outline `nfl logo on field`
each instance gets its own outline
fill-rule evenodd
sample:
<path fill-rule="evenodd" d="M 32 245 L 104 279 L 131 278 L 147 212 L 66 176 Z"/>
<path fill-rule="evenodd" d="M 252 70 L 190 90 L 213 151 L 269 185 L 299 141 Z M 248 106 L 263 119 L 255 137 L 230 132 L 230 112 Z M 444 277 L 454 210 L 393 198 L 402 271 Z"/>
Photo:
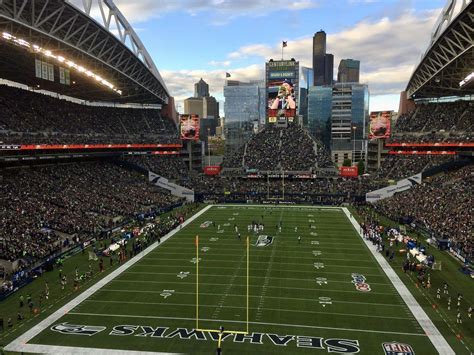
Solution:
<path fill-rule="evenodd" d="M 385 352 L 385 355 L 415 355 L 414 349 L 410 346 L 411 345 L 394 342 L 390 342 L 392 343 L 383 343 L 382 346 Z"/>

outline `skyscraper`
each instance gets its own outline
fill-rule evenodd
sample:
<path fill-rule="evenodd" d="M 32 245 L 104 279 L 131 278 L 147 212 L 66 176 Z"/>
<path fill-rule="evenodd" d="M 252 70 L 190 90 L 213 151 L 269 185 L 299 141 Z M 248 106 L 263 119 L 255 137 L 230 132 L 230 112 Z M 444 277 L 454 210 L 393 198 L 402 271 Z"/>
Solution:
<path fill-rule="evenodd" d="M 369 93 L 367 85 L 354 83 L 348 84 L 342 83 L 338 83 L 333 86 L 332 103 L 331 132 L 331 153 L 333 160 L 336 164 L 341 165 L 346 158 L 352 161 L 365 160 L 367 130 L 366 128 L 369 114 L 368 110 L 369 100 Z"/>
<path fill-rule="evenodd" d="M 329 148 L 330 144 L 331 123 L 332 107 L 332 98 L 333 90 L 331 86 L 314 86 L 309 88 L 308 96 L 307 113 L 308 128 L 310 133 L 316 138 L 320 140 Z"/>
<path fill-rule="evenodd" d="M 358 83 L 360 74 L 360 61 L 351 59 L 342 59 L 339 64 L 338 71 L 337 81 L 343 83 L 341 82 L 348 83 Z"/>
<path fill-rule="evenodd" d="M 194 84 L 194 96 L 184 100 L 184 114 L 194 114 L 199 115 L 200 118 L 219 118 L 219 105 L 215 97 L 209 95 L 209 86 L 201 77 L 200 81 Z"/>
<path fill-rule="evenodd" d="M 261 122 L 265 122 L 266 109 L 266 89 L 264 83 L 256 81 L 252 82 L 244 82 L 228 80 L 224 89 L 225 103 L 224 101 L 225 124 L 226 150 L 228 152 L 233 151 L 238 148 L 248 140 L 252 134 L 254 127 Z"/>
<path fill-rule="evenodd" d="M 326 54 L 326 34 L 323 30 L 316 32 L 313 38 L 313 59 L 314 81 L 314 85 L 317 86 L 332 85 L 333 81 L 333 76 L 334 58 L 332 54 Z"/>
<path fill-rule="evenodd" d="M 200 81 L 194 84 L 194 97 L 196 97 L 200 98 L 209 96 L 209 86 L 201 77 Z"/>

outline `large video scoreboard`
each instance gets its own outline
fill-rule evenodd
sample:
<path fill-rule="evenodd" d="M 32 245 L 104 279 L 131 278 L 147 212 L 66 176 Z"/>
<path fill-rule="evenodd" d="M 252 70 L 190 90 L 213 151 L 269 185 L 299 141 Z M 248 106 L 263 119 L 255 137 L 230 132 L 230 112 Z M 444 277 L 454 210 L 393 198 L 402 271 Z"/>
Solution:
<path fill-rule="evenodd" d="M 272 124 L 283 122 L 291 122 L 295 119 L 297 114 L 298 98 L 299 72 L 299 62 L 293 60 L 281 60 L 277 61 L 271 60 L 266 63 L 266 73 L 267 123 Z"/>

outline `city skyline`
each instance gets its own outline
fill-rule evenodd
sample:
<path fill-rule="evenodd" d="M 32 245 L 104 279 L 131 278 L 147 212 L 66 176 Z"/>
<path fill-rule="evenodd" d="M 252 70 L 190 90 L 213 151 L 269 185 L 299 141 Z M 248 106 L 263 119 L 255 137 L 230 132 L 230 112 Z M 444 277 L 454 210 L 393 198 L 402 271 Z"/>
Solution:
<path fill-rule="evenodd" d="M 430 32 L 446 0 L 420 1 L 408 1 L 346 0 L 341 2 L 304 0 L 285 2 L 277 0 L 238 1 L 216 0 L 163 2 L 148 0 L 137 1 L 132 4 L 124 0 L 115 0 L 117 5 L 131 23 L 150 53 L 181 111 L 184 99 L 193 95 L 195 83 L 202 77 L 210 85 L 210 93 L 218 99 L 223 107 L 223 89 L 226 71 L 236 80 L 261 80 L 264 76 L 265 61 L 271 58 L 281 59 L 281 41 L 287 41 L 288 45 L 284 50 L 285 59 L 296 58 L 304 67 L 312 67 L 312 37 L 319 29 L 327 32 L 327 52 L 334 54 L 334 80 L 337 76 L 337 68 L 341 59 L 350 58 L 360 60 L 360 82 L 369 84 L 371 95 L 370 110 L 398 109 L 399 94 L 405 87 L 410 76 L 422 53 L 428 47 Z M 274 30 L 282 23 L 287 25 L 284 29 Z"/>

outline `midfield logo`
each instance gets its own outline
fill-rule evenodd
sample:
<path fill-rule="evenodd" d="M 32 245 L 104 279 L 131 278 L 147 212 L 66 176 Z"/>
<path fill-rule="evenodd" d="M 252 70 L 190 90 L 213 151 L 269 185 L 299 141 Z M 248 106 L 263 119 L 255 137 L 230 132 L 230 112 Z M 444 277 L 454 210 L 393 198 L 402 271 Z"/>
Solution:
<path fill-rule="evenodd" d="M 273 243 L 273 241 L 274 237 L 265 235 L 260 235 L 259 234 L 258 239 L 255 245 L 258 247 L 265 247 Z"/>
<path fill-rule="evenodd" d="M 382 346 L 385 353 L 385 355 L 415 355 L 415 353 L 413 349 L 410 345 L 401 343 L 393 342 L 389 343 L 383 343 Z"/>
<path fill-rule="evenodd" d="M 63 334 L 82 335 L 92 336 L 106 329 L 106 326 L 97 326 L 81 325 L 77 325 L 65 323 L 60 323 L 49 328 L 53 331 L 58 332 Z"/>

